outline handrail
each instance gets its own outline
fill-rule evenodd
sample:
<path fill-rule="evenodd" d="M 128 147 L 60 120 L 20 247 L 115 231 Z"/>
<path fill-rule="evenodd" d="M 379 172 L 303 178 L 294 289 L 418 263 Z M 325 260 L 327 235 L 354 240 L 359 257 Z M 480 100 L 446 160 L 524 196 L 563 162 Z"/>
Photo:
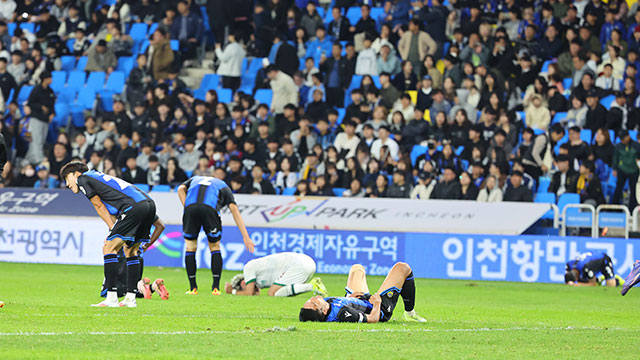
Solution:
<path fill-rule="evenodd" d="M 638 214 L 640 211 L 640 206 L 636 206 L 632 213 L 632 230 L 636 232 L 638 231 Z"/>
<path fill-rule="evenodd" d="M 562 236 L 566 236 L 567 220 L 566 212 L 567 213 L 567 208 L 585 209 L 590 211 L 592 215 L 592 220 L 591 229 L 592 237 L 597 237 L 597 231 L 598 231 L 596 219 L 596 210 L 593 205 L 587 204 L 566 204 L 562 211 L 562 225 L 560 235 Z"/>
<path fill-rule="evenodd" d="M 559 221 L 560 214 L 558 206 L 555 204 L 550 204 L 552 209 L 554 213 L 553 226 L 553 228 L 558 229 L 559 229 L 560 225 L 560 219 Z"/>
<path fill-rule="evenodd" d="M 601 204 L 596 209 L 596 229 L 597 229 L 595 238 L 598 238 L 599 234 L 599 215 L 601 211 L 605 209 L 616 210 L 620 210 L 624 212 L 626 216 L 624 229 L 625 231 L 625 238 L 628 239 L 629 237 L 629 226 L 628 222 L 631 215 L 627 206 L 615 204 Z"/>

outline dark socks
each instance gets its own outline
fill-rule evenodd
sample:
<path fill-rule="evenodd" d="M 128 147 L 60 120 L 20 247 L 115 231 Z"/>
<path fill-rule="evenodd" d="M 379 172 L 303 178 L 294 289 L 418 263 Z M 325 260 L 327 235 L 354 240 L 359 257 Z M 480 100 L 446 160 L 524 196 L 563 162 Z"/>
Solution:
<path fill-rule="evenodd" d="M 104 278 L 105 276 L 104 286 L 107 291 L 117 291 L 118 264 L 118 259 L 116 254 L 108 254 L 104 256 Z"/>
<path fill-rule="evenodd" d="M 140 278 L 140 262 L 138 256 L 127 257 L 127 292 L 132 293 L 137 293 L 137 284 Z"/>
<path fill-rule="evenodd" d="M 185 254 L 185 265 L 190 285 L 190 290 L 197 289 L 196 276 L 196 270 L 197 266 L 196 263 L 195 252 L 188 252 L 188 250 Z"/>
<path fill-rule="evenodd" d="M 409 312 L 414 310 L 415 302 L 415 285 L 413 271 L 408 276 L 403 285 L 402 289 L 401 294 L 404 304 L 405 311 Z"/>
<path fill-rule="evenodd" d="M 213 279 L 212 289 L 220 289 L 219 285 L 220 283 L 220 278 L 222 270 L 223 264 L 223 260 L 221 254 L 219 250 L 211 252 L 211 268 Z"/>

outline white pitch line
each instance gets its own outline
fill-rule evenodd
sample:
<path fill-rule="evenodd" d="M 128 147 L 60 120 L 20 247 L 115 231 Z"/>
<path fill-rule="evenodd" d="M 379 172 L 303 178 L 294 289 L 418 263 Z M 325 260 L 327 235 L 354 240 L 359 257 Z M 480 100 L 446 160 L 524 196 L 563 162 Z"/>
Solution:
<path fill-rule="evenodd" d="M 412 328 L 402 329 L 314 329 L 310 330 L 300 329 L 289 329 L 285 328 L 279 329 L 245 330 L 231 331 L 144 331 L 138 332 L 134 331 L 126 332 L 24 332 L 0 333 L 0 337 L 21 336 L 29 337 L 42 336 L 81 336 L 85 335 L 100 336 L 131 335 L 194 335 L 217 334 L 246 334 L 265 333 L 288 332 L 299 332 L 303 333 L 308 332 L 322 333 L 327 332 L 358 333 L 362 332 L 379 333 L 395 332 L 404 333 L 420 332 L 429 333 L 468 332 L 498 332 L 521 331 L 602 331 L 606 328 L 588 327 L 513 327 L 511 328 L 479 328 L 445 329 Z M 640 331 L 640 329 L 607 328 L 608 331 Z"/>

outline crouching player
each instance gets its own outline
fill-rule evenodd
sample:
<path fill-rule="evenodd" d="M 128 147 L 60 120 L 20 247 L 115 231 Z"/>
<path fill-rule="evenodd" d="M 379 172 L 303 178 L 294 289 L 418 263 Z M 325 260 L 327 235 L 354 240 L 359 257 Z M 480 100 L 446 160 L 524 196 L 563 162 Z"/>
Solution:
<path fill-rule="evenodd" d="M 156 227 L 162 226 L 156 216 L 156 209 L 154 201 L 144 192 L 133 185 L 118 178 L 95 171 L 89 171 L 85 164 L 78 161 L 67 163 L 60 171 L 61 178 L 65 180 L 68 188 L 75 193 L 82 192 L 91 202 L 95 208 L 97 213 L 107 225 L 110 232 L 103 245 L 105 285 L 107 289 L 106 299 L 100 303 L 91 306 L 106 307 L 136 307 L 136 300 L 137 284 L 140 278 L 140 262 L 137 255 L 140 244 L 149 242 L 150 227 L 156 222 Z M 118 269 L 117 253 L 123 247 L 127 262 L 127 292 L 123 301 L 118 303 L 117 285 Z"/>
<path fill-rule="evenodd" d="M 322 296 L 316 296 L 307 301 L 300 310 L 299 321 L 338 322 L 351 322 L 370 323 L 385 322 L 390 321 L 399 296 L 402 296 L 405 311 L 403 317 L 405 321 L 420 322 L 426 322 L 426 320 L 415 313 L 414 307 L 415 303 L 415 284 L 412 271 L 408 264 L 399 262 L 395 264 L 383 282 L 377 293 L 370 295 L 367 283 L 365 270 L 363 266 L 357 264 L 352 266 L 347 282 L 347 295 L 343 297 L 334 297 L 322 298 Z"/>
<path fill-rule="evenodd" d="M 184 207 L 183 220 L 183 235 L 186 242 L 185 265 L 190 285 L 189 295 L 198 295 L 198 289 L 196 279 L 196 262 L 197 240 L 201 227 L 206 232 L 211 254 L 211 269 L 213 278 L 212 289 L 212 295 L 220 295 L 219 286 L 220 278 L 223 266 L 223 261 L 220 250 L 220 242 L 222 235 L 222 225 L 219 211 L 227 205 L 242 235 L 246 249 L 252 253 L 254 252 L 254 245 L 249 236 L 231 190 L 224 181 L 211 177 L 195 176 L 179 186 L 177 192 L 179 199 Z"/>
<path fill-rule="evenodd" d="M 599 251 L 592 251 L 580 254 L 566 263 L 565 284 L 575 286 L 595 286 L 599 283 L 597 275 L 602 274 L 606 282 L 606 286 L 611 287 L 617 286 L 622 279 L 615 275 L 612 260 L 606 253 Z"/>
<path fill-rule="evenodd" d="M 311 279 L 316 269 L 315 262 L 309 255 L 291 252 L 285 252 L 265 256 L 260 258 L 254 259 L 246 263 L 243 268 L 243 274 L 235 275 L 230 284 L 225 282 L 225 292 L 229 294 L 250 296 L 259 295 L 261 288 L 268 288 L 268 296 L 292 296 L 312 291 L 317 295 L 327 296 L 327 290 L 319 277 Z"/>

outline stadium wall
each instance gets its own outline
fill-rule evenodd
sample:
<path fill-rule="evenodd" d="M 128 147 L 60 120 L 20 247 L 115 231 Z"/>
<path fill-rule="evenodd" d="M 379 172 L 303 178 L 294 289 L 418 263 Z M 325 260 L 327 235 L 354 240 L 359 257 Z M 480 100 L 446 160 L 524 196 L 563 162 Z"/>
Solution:
<path fill-rule="evenodd" d="M 250 254 L 245 251 L 240 234 L 236 227 L 228 225 L 223 228 L 222 252 L 227 270 L 240 270 L 245 262 L 255 257 L 282 251 L 304 252 L 317 260 L 317 273 L 346 273 L 353 263 L 362 263 L 371 275 L 384 275 L 396 261 L 405 261 L 411 264 L 416 276 L 426 278 L 446 278 L 476 280 L 495 280 L 537 282 L 562 282 L 565 262 L 571 257 L 586 250 L 603 250 L 613 258 L 617 273 L 624 274 L 630 270 L 635 259 L 640 258 L 640 248 L 634 241 L 614 238 L 598 239 L 571 237 L 462 233 L 468 231 L 468 219 L 452 225 L 455 233 L 429 233 L 422 231 L 380 231 L 375 228 L 364 232 L 358 218 L 350 219 L 354 229 L 336 229 L 313 225 L 293 227 L 269 226 L 268 219 L 261 215 L 266 224 L 259 226 L 250 222 L 249 233 L 256 246 L 256 254 Z M 0 193 L 0 261 L 70 264 L 102 265 L 101 245 L 108 230 L 85 198 L 66 191 L 19 189 L 2 189 Z M 182 228 L 172 217 L 167 217 L 167 228 L 160 239 L 144 256 L 146 265 L 155 266 L 181 267 L 183 263 L 184 242 L 181 234 Z M 198 257 L 198 266 L 209 267 L 210 258 L 206 244 L 206 238 L 201 233 Z M 454 202 L 458 213 L 474 213 L 466 207 L 468 202 Z M 383 226 L 392 226 L 395 222 L 388 217 L 382 216 L 375 220 Z M 250 196 L 255 205 L 261 202 L 272 203 L 274 198 Z M 375 205 L 369 206 L 369 201 L 360 199 L 358 203 L 362 209 L 375 210 Z M 512 220 L 503 217 L 495 217 L 495 228 Z M 160 203 L 175 198 L 175 194 L 161 194 L 172 197 L 156 200 Z M 307 207 L 316 203 L 296 202 L 297 206 Z M 175 213 L 181 213 L 179 204 L 173 207 Z M 304 215 L 299 215 L 297 221 L 303 225 Z M 316 208 L 310 210 L 298 211 L 303 214 Z"/>

